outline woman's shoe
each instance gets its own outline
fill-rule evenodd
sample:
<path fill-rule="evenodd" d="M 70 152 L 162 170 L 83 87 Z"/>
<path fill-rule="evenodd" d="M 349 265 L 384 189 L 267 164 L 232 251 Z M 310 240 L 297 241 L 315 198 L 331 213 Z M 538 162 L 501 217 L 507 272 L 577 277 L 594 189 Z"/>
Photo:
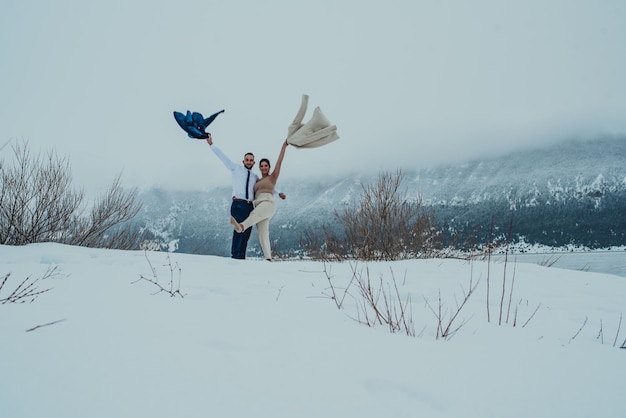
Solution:
<path fill-rule="evenodd" d="M 234 229 L 237 233 L 241 233 L 244 232 L 244 228 L 243 225 L 242 225 L 236 221 L 234 217 L 231 216 L 230 219 L 230 223 L 233 225 Z"/>

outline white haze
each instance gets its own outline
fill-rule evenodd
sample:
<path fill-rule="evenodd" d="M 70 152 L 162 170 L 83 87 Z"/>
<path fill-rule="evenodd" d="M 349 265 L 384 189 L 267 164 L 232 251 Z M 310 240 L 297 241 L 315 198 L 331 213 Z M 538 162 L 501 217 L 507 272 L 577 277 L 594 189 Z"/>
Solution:
<path fill-rule="evenodd" d="M 222 149 L 236 162 L 248 151 L 274 160 L 303 93 L 310 94 L 310 113 L 318 105 L 338 128 L 341 140 L 316 150 L 288 150 L 283 173 L 293 178 L 326 175 L 338 176 L 349 171 L 391 169 L 401 166 L 419 167 L 503 153 L 566 139 L 626 132 L 626 62 L 623 47 L 626 43 L 626 7 L 622 1 L 449 1 L 294 1 L 198 1 L 159 2 L 116 0 L 79 1 L 10 0 L 2 3 L 0 15 L 0 146 L 11 140 L 28 140 L 35 151 L 53 149 L 70 157 L 77 183 L 96 188 L 108 183 L 123 169 L 125 185 L 149 186 L 155 183 L 177 188 L 197 188 L 228 183 L 228 175 L 203 142 L 188 139 L 173 121 L 172 111 L 196 110 L 208 114 L 226 108 L 209 129 Z M 0 156 L 7 157 L 8 146 Z"/>

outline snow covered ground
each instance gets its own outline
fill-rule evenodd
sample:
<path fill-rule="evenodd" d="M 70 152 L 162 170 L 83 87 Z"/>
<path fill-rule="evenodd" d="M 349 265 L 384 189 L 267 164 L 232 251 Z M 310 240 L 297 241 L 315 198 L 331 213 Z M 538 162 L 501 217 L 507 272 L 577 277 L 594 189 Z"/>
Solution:
<path fill-rule="evenodd" d="M 22 283 L 42 292 L 33 302 L 0 304 L 0 418 L 72 417 L 292 417 L 479 417 L 625 417 L 624 384 L 626 365 L 626 321 L 626 281 L 624 277 L 529 264 L 435 259 L 352 264 L 303 261 L 269 262 L 194 255 L 90 249 L 51 244 L 39 244 L 20 247 L 0 246 L 0 300 L 6 299 Z M 405 313 L 399 333 L 391 333 L 386 325 L 365 326 L 377 316 L 360 295 L 358 283 L 369 282 L 382 312 L 390 311 L 394 319 Z M 437 338 L 439 306 L 444 329 L 458 310 L 450 329 L 459 329 L 451 338 Z M 459 311 L 471 286 L 477 286 Z M 41 280 L 51 267 L 57 267 L 51 276 Z M 339 298 L 330 299 L 333 289 Z"/>

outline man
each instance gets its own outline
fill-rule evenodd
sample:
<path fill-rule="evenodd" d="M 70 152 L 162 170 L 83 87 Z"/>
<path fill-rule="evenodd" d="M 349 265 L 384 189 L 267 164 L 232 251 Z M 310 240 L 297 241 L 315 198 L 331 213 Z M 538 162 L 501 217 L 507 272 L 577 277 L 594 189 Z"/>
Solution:
<path fill-rule="evenodd" d="M 232 179 L 232 193 L 231 216 L 235 218 L 237 222 L 241 222 L 245 220 L 253 209 L 254 192 L 253 188 L 258 178 L 257 174 L 253 173 L 251 170 L 255 164 L 254 154 L 250 153 L 245 153 L 243 161 L 243 165 L 234 164 L 218 147 L 214 145 L 211 134 L 208 134 L 207 142 L 212 150 L 224 164 L 231 173 Z M 245 259 L 247 244 L 251 234 L 251 228 L 249 228 L 242 233 L 233 232 L 231 252 L 231 257 L 237 259 Z"/>

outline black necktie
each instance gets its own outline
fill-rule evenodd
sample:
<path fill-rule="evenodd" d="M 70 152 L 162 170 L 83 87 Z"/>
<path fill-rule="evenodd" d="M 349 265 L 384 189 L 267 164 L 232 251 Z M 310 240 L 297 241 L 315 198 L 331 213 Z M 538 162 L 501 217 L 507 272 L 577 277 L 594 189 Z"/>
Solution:
<path fill-rule="evenodd" d="M 250 174 L 250 170 L 248 170 L 246 183 L 245 196 L 246 200 L 249 200 L 249 190 L 248 192 L 249 186 Z"/>

